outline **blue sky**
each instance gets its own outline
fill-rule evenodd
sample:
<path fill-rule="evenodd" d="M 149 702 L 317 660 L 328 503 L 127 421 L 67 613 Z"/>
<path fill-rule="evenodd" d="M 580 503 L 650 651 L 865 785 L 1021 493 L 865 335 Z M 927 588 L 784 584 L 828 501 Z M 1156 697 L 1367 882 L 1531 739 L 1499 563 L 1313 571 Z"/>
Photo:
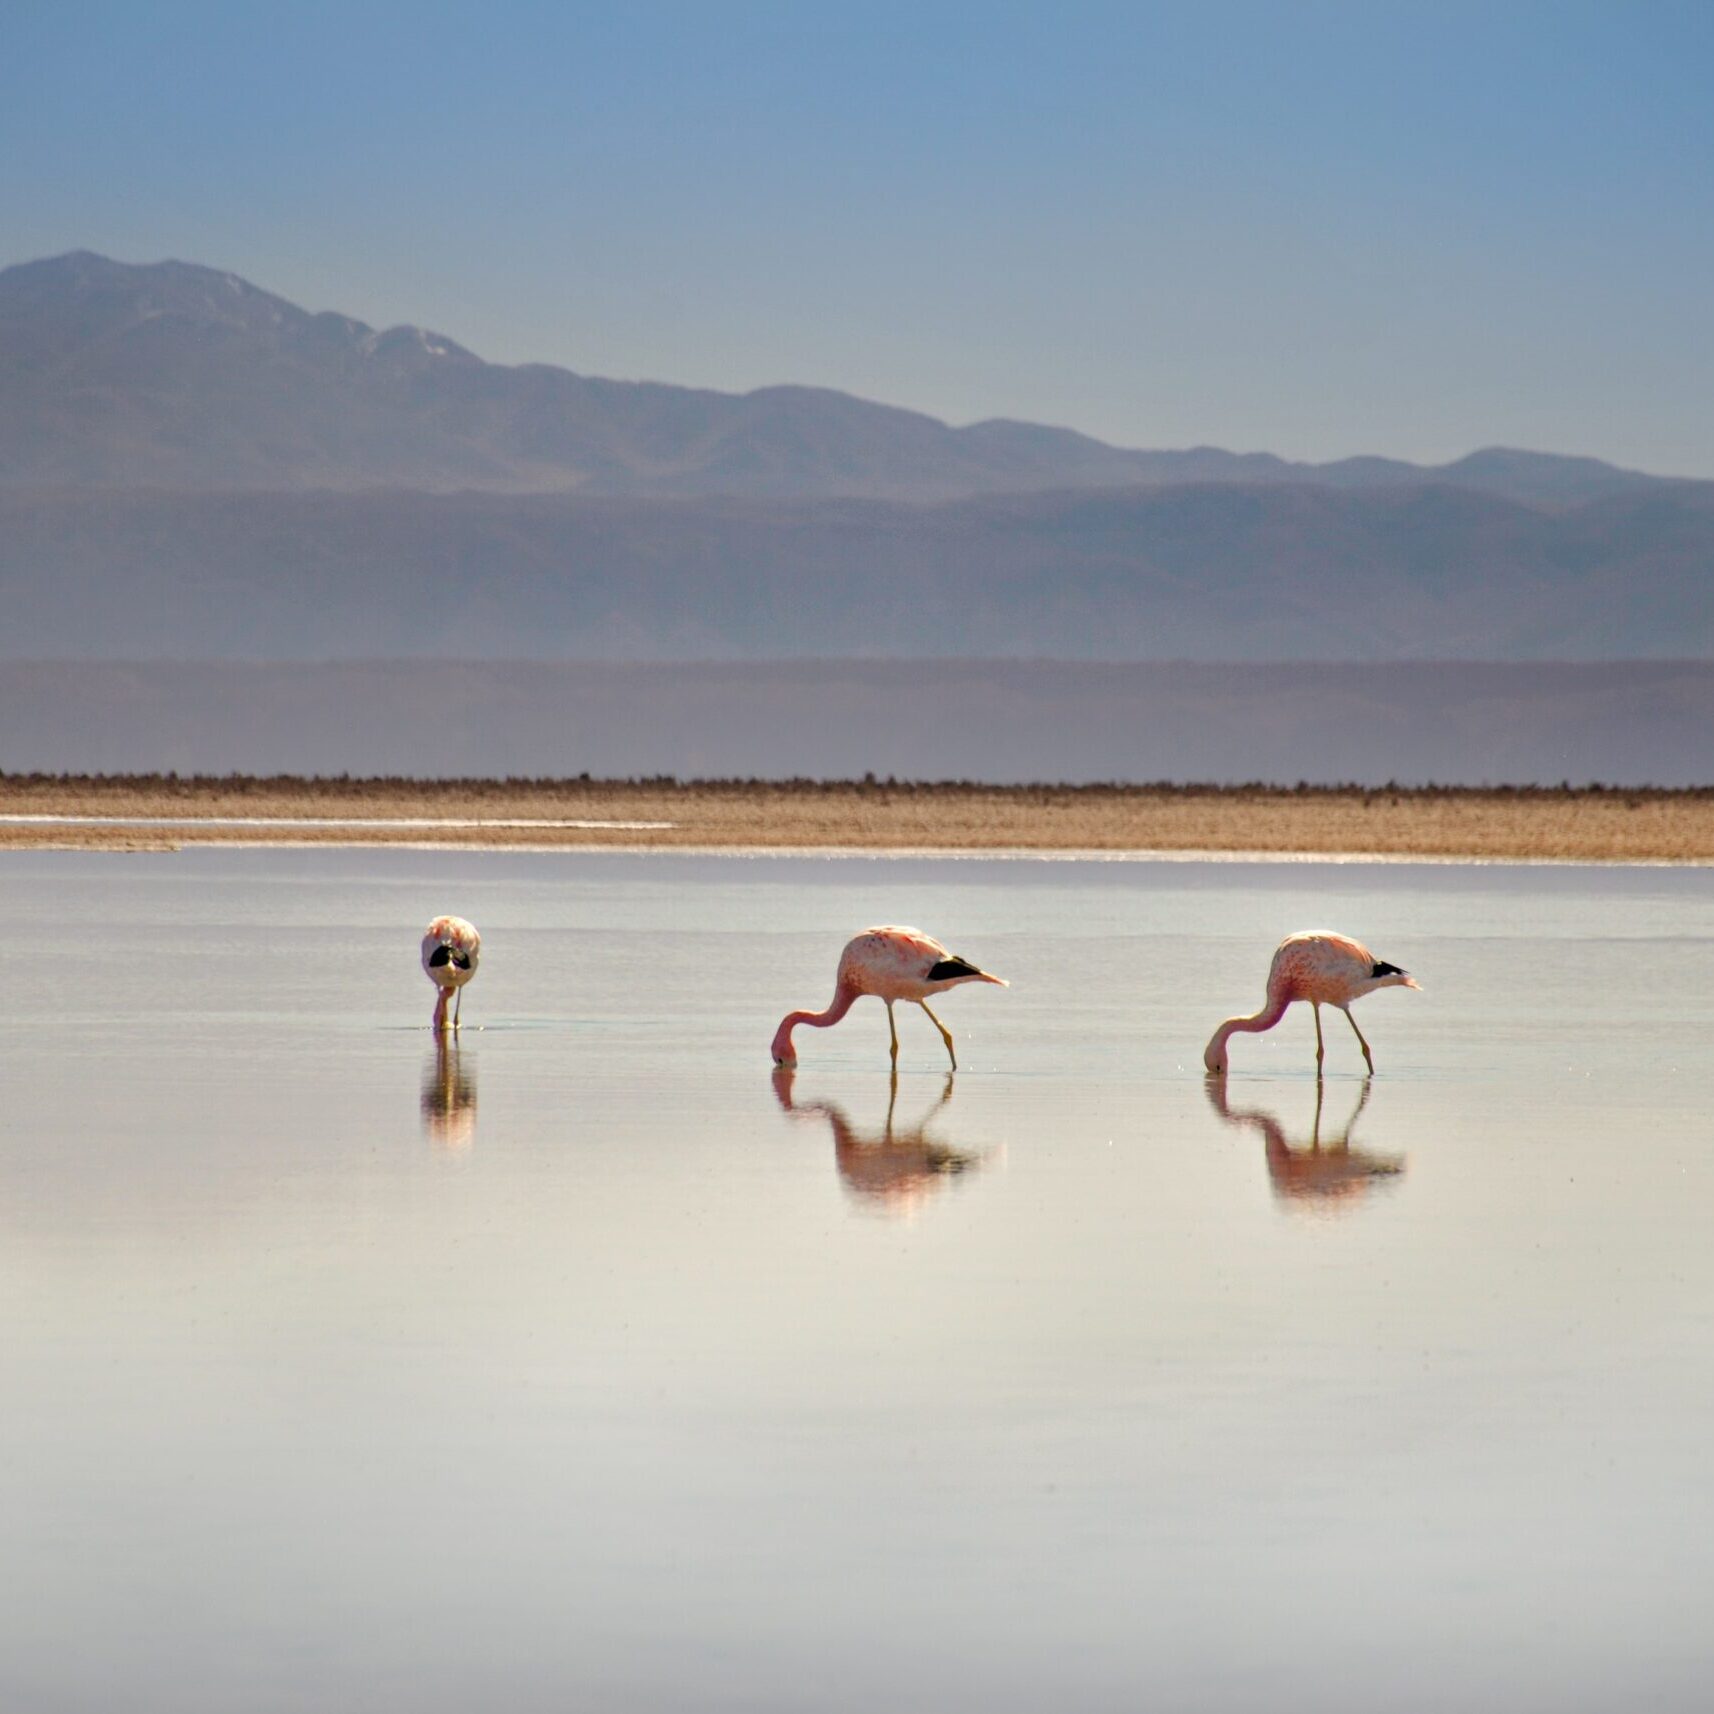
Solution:
<path fill-rule="evenodd" d="M 1439 461 L 1488 442 L 1592 453 L 1644 468 L 1714 477 L 1714 7 L 1706 4 L 893 5 L 199 5 L 0 0 L 0 264 L 84 246 L 134 261 L 174 256 L 233 270 L 308 307 L 437 328 L 494 361 L 548 360 L 592 373 L 740 389 L 786 380 L 831 385 L 964 421 L 997 414 L 1068 424 L 1132 446 L 1222 445 L 1317 459 L 1367 451 Z"/>

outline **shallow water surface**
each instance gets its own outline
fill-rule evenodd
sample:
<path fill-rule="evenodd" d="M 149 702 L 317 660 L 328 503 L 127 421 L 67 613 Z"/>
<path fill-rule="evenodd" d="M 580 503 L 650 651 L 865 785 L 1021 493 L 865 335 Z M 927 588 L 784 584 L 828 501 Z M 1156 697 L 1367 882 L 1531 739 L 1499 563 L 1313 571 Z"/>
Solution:
<path fill-rule="evenodd" d="M 1714 1549 L 1707 1462 L 1714 1435 L 1714 872 L 1660 870 L 889 861 L 205 849 L 169 855 L 3 855 L 7 1021 L 0 1043 L 0 1327 L 9 1397 L 0 1419 L 0 1706 L 33 1711 L 695 1710 L 1705 1708 L 1714 1689 L 1706 1606 Z M 871 921 L 914 921 L 1014 984 L 948 996 L 958 1075 L 925 1017 L 905 1015 L 895 1088 L 878 1004 L 798 1038 L 799 1070 L 774 1075 L 766 1051 L 781 1012 L 825 1004 L 842 939 Z M 1317 1088 L 1308 1011 L 1234 1047 L 1231 1078 L 1207 1085 L 1199 1050 L 1220 1017 L 1258 1005 L 1271 946 L 1286 930 L 1328 924 L 1358 936 L 1425 984 L 1361 1003 L 1380 1074 L 1370 1083 L 1345 1021 L 1328 1014 L 1328 1079 Z M 416 940 L 443 909 L 478 922 L 485 952 L 457 1043 L 435 1050 Z"/>

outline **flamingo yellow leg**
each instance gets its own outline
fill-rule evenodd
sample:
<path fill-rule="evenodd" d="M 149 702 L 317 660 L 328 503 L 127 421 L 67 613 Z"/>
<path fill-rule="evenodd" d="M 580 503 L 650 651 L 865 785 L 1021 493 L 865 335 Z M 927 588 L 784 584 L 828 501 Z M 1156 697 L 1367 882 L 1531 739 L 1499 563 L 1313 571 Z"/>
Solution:
<path fill-rule="evenodd" d="M 920 1001 L 919 1004 L 937 1028 L 946 1046 L 953 1070 L 958 1069 L 952 1035 L 924 1001 Z"/>
<path fill-rule="evenodd" d="M 431 1028 L 436 1034 L 444 1033 L 446 1026 L 446 1008 L 449 995 L 449 991 L 443 988 L 438 992 L 431 1024 Z"/>
<path fill-rule="evenodd" d="M 895 1072 L 899 1053 L 899 1045 L 894 1014 L 894 1002 L 889 999 L 886 1003 L 891 1041 L 891 1059 Z"/>
<path fill-rule="evenodd" d="M 1318 1073 L 1324 1061 L 1325 1053 L 1323 1035 L 1320 1017 L 1320 1002 L 1311 1002 L 1314 1014 L 1317 1044 L 1316 1059 L 1318 1067 Z"/>
<path fill-rule="evenodd" d="M 1343 1010 L 1360 1044 L 1370 1075 L 1374 1073 L 1374 1065 L 1370 1048 L 1348 1007 L 1344 1007 Z"/>

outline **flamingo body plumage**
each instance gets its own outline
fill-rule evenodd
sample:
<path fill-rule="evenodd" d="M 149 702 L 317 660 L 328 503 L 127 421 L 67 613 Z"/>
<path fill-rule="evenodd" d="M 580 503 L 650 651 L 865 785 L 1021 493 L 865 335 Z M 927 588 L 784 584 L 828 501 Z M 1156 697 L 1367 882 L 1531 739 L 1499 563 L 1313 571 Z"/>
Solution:
<path fill-rule="evenodd" d="M 781 1021 L 771 1047 L 775 1065 L 796 1066 L 792 1032 L 799 1024 L 826 1028 L 842 1019 L 858 998 L 871 995 L 883 999 L 888 1009 L 892 1060 L 896 1067 L 899 1049 L 893 1006 L 902 1000 L 920 1005 L 936 1025 L 956 1070 L 956 1056 L 951 1034 L 927 1005 L 928 999 L 964 983 L 979 982 L 1005 986 L 1005 981 L 950 953 L 942 943 L 914 928 L 891 925 L 867 929 L 847 943 L 840 956 L 833 1000 L 824 1012 L 792 1011 Z"/>
<path fill-rule="evenodd" d="M 431 1025 L 438 1033 L 447 1027 L 447 1004 L 457 995 L 451 1024 L 454 1029 L 460 1028 L 461 989 L 474 978 L 480 958 L 481 938 L 475 926 L 461 918 L 444 914 L 432 920 L 424 934 L 421 951 L 423 969 L 438 991 Z"/>
<path fill-rule="evenodd" d="M 1229 1018 L 1219 1026 L 1205 1049 L 1204 1062 L 1209 1073 L 1224 1074 L 1229 1066 L 1227 1043 L 1233 1032 L 1265 1032 L 1279 1022 L 1291 1002 L 1308 1000 L 1315 1012 L 1318 1070 L 1325 1056 L 1320 1019 L 1320 1005 L 1331 1005 L 1343 1012 L 1357 1037 L 1370 1072 L 1374 1070 L 1372 1054 L 1349 1009 L 1356 1000 L 1382 987 L 1399 986 L 1416 989 L 1421 985 L 1400 967 L 1376 959 L 1364 944 L 1329 930 L 1294 932 L 1275 951 L 1268 974 L 1265 1006 L 1254 1015 Z"/>

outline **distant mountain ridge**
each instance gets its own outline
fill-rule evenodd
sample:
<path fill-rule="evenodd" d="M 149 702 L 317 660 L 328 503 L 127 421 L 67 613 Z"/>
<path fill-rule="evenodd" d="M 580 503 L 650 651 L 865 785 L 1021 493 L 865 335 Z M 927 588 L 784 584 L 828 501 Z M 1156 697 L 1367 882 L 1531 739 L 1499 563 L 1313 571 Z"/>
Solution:
<path fill-rule="evenodd" d="M 541 365 L 491 366 L 443 335 L 306 312 L 231 275 L 176 262 L 137 267 L 82 253 L 0 271 L 0 659 L 429 659 L 671 661 L 830 657 L 1356 662 L 1714 657 L 1714 483 L 1659 479 L 1588 460 L 1491 448 L 1434 470 L 1376 457 L 1302 466 L 1265 454 L 1124 451 L 1065 429 L 996 420 L 961 428 L 833 391 L 781 386 L 743 395 L 594 379 Z"/>
<path fill-rule="evenodd" d="M 384 489 L 797 500 L 836 497 L 921 501 L 1046 490 L 1214 483 L 1269 487 L 1311 485 L 1347 490 L 1450 485 L 1545 509 L 1568 507 L 1680 485 L 1593 459 L 1490 448 L 1439 468 L 1368 456 L 1315 465 L 1203 447 L 1182 451 L 1124 450 L 1067 429 L 996 419 L 957 429 L 929 416 L 826 389 L 783 385 L 741 394 L 588 377 L 547 365 L 490 365 L 449 338 L 409 326 L 379 331 L 343 314 L 308 312 L 231 274 L 177 261 L 135 266 L 83 251 L 0 270 L 0 487 L 299 491 Z"/>

